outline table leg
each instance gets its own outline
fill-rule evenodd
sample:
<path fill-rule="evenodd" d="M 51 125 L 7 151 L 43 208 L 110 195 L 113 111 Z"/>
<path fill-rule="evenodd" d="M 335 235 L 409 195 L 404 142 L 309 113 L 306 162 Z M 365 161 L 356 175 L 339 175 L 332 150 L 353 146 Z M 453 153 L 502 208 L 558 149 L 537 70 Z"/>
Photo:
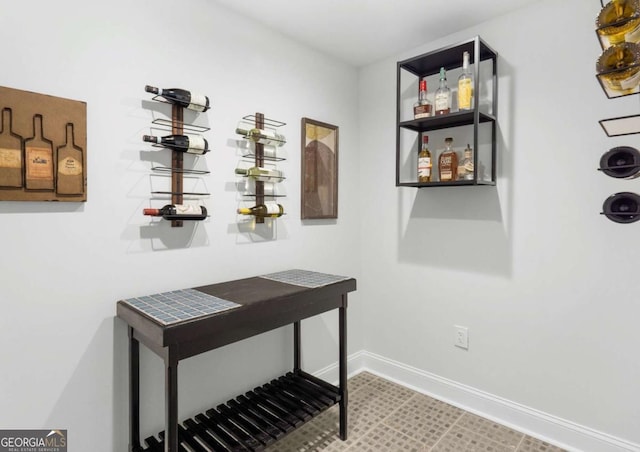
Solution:
<path fill-rule="evenodd" d="M 134 338 L 134 329 L 129 327 L 129 393 L 129 424 L 130 422 L 129 433 L 130 437 L 129 444 L 129 452 L 136 452 L 141 451 L 140 438 L 140 375 L 139 370 L 140 366 L 139 357 L 139 341 Z"/>
<path fill-rule="evenodd" d="M 339 308 L 339 375 L 340 393 L 341 397 L 339 409 L 340 409 L 340 438 L 346 441 L 348 432 L 347 417 L 348 396 L 347 385 L 347 295 L 343 294 L 343 306 Z"/>
<path fill-rule="evenodd" d="M 301 339 L 301 328 L 300 330 L 301 322 L 296 320 L 293 325 L 294 327 L 294 372 L 301 370 L 301 353 L 300 349 Z"/>
<path fill-rule="evenodd" d="M 168 354 L 165 360 L 165 413 L 166 417 L 165 424 L 165 452 L 179 452 L 178 446 L 179 442 L 178 437 L 178 370 L 177 350 L 170 346 L 168 349 Z"/>

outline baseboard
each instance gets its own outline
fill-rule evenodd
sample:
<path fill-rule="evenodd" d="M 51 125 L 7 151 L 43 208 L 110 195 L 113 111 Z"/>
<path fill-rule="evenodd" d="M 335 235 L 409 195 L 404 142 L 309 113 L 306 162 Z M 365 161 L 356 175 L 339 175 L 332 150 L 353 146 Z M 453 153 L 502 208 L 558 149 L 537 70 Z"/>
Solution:
<path fill-rule="evenodd" d="M 477 389 L 363 350 L 348 356 L 348 375 L 352 376 L 365 370 L 374 374 L 468 411 L 492 420 L 567 450 L 578 452 L 640 452 L 640 445 L 575 423 L 514 402 Z M 338 365 L 336 363 L 313 373 L 318 377 L 336 383 L 338 379 Z"/>

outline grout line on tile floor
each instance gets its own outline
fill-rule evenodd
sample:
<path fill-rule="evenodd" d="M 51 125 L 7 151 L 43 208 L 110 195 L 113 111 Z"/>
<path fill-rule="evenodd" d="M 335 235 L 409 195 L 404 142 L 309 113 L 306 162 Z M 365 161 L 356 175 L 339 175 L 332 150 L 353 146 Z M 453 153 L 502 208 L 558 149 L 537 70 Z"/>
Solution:
<path fill-rule="evenodd" d="M 459 421 L 459 420 L 463 418 L 466 413 L 464 410 L 458 417 L 451 425 L 441 436 L 433 445 L 431 448 L 431 450 L 435 449 L 440 442 L 450 433 L 453 428 Z M 462 426 L 459 427 L 463 428 Z"/>
<path fill-rule="evenodd" d="M 515 451 L 517 452 L 520 448 L 524 441 L 526 437 L 526 433 L 525 435 L 524 433 L 518 444 L 516 447 Z"/>

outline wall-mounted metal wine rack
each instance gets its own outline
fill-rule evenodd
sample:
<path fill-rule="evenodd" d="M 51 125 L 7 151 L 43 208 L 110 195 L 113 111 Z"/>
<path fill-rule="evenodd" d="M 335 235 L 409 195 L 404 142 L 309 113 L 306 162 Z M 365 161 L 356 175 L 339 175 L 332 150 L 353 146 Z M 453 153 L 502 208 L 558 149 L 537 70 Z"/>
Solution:
<path fill-rule="evenodd" d="M 622 192 L 611 195 L 604 201 L 601 214 L 606 216 L 609 220 L 619 223 L 630 223 L 640 220 L 640 206 L 637 194 L 629 192 Z M 627 73 L 634 70 L 640 70 L 640 61 L 636 60 L 632 65 L 596 74 L 597 80 L 608 99 L 640 94 L 640 82 L 623 91 L 606 82 L 613 75 Z M 640 115 L 625 116 L 600 120 L 599 123 L 608 137 L 630 135 L 640 133 Z M 634 175 L 630 177 L 618 176 L 615 172 L 639 167 L 635 157 L 633 162 L 627 162 L 625 158 L 623 163 L 612 165 L 609 159 L 610 154 L 624 147 L 618 147 L 608 151 L 602 156 L 598 170 L 611 177 L 620 178 L 635 178 L 637 174 L 631 171 Z M 637 18 L 631 17 L 614 23 L 595 28 L 597 38 L 604 53 L 609 48 L 613 45 L 602 31 L 608 28 L 618 28 Z M 600 0 L 601 7 L 605 8 L 604 0 Z M 638 152 L 633 148 L 625 147 L 629 149 Z"/>
<path fill-rule="evenodd" d="M 253 154 L 251 151 L 251 147 L 249 147 L 249 152 L 244 154 L 242 158 L 253 158 L 256 167 L 264 167 L 265 160 L 278 161 L 282 161 L 286 159 L 275 155 L 271 156 L 266 156 L 264 150 L 264 144 L 255 141 Z M 257 112 L 253 115 L 248 115 L 241 118 L 248 123 L 252 121 L 256 129 L 264 130 L 266 126 L 273 129 L 286 125 L 286 123 L 272 119 L 266 118 L 263 113 Z M 255 193 L 250 196 L 255 196 L 255 205 L 264 204 L 265 197 L 272 198 L 278 195 L 265 195 L 264 185 L 264 181 L 255 180 Z M 255 222 L 259 224 L 265 222 L 264 217 L 256 217 Z"/>
<path fill-rule="evenodd" d="M 152 166 L 152 171 L 171 174 L 171 191 L 152 191 L 151 193 L 155 195 L 167 195 L 171 196 L 171 204 L 182 204 L 184 200 L 184 196 L 210 196 L 209 192 L 184 192 L 184 174 L 202 175 L 209 174 L 211 171 L 184 168 L 184 152 L 172 149 L 171 167 L 159 166 Z M 157 118 L 152 121 L 153 124 L 167 130 L 170 130 L 172 135 L 182 135 L 186 132 L 195 132 L 202 133 L 210 130 L 210 127 L 184 123 L 184 108 L 178 105 L 165 101 L 161 96 L 154 96 L 152 100 L 164 103 L 169 103 L 172 109 L 171 116 L 171 120 L 163 118 Z M 183 227 L 183 220 L 171 220 L 171 227 Z M 153 147 L 165 148 L 158 144 L 153 144 Z"/>

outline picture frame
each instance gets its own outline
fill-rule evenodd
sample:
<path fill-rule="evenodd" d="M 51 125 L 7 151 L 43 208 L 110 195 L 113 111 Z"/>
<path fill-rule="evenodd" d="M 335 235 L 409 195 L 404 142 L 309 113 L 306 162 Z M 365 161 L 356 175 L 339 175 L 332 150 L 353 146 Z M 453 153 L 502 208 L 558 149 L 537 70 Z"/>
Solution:
<path fill-rule="evenodd" d="M 334 125 L 308 118 L 302 118 L 301 123 L 301 219 L 338 219 L 338 166 L 339 128 Z"/>

